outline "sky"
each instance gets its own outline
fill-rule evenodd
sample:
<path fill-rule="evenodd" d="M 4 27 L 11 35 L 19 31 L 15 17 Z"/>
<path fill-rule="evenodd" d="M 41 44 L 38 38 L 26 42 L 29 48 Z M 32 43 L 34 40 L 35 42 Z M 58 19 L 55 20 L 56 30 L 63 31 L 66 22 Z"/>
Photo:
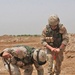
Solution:
<path fill-rule="evenodd" d="M 43 29 L 48 23 L 48 19 L 51 14 L 56 14 L 58 15 L 60 19 L 60 23 L 62 23 L 66 28 L 68 33 L 75 33 L 75 0 L 0 0 L 0 35 L 17 35 L 30 34 L 34 35 L 35 34 L 41 34 Z"/>

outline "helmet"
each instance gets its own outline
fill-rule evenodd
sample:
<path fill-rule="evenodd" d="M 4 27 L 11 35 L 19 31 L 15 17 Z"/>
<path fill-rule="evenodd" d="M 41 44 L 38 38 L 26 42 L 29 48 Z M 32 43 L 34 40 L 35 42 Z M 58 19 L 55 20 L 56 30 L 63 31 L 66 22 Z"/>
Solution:
<path fill-rule="evenodd" d="M 48 21 L 49 25 L 55 26 L 53 25 L 58 25 L 60 21 L 58 16 L 56 14 L 52 14 L 49 18 Z"/>
<path fill-rule="evenodd" d="M 46 60 L 46 52 L 44 50 L 40 49 L 35 49 L 34 53 L 33 54 L 33 59 L 37 61 L 37 62 L 41 61 L 39 62 L 45 62 Z"/>

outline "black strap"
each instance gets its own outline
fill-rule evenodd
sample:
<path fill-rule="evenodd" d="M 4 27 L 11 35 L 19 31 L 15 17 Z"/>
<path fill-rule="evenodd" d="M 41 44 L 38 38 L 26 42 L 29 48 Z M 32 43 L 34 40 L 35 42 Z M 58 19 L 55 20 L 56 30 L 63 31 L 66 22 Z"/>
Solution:
<path fill-rule="evenodd" d="M 39 65 L 43 65 L 47 62 L 45 61 L 46 62 L 41 62 L 39 59 L 39 53 L 41 49 L 40 48 L 37 52 L 37 61 Z"/>
<path fill-rule="evenodd" d="M 39 61 L 39 56 L 40 48 L 37 52 L 37 61 Z"/>
<path fill-rule="evenodd" d="M 1 52 L 0 54 L 1 58 L 4 52 Z"/>
<path fill-rule="evenodd" d="M 11 67 L 10 66 L 11 58 L 9 61 L 5 59 L 4 60 L 8 66 L 9 72 L 10 75 L 12 75 L 11 71 Z"/>

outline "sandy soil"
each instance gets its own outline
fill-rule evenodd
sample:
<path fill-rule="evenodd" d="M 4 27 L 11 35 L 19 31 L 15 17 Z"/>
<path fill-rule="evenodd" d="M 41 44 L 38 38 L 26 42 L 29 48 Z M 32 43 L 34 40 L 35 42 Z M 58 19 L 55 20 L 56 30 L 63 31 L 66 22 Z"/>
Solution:
<path fill-rule="evenodd" d="M 69 36 L 70 40 L 65 50 L 64 55 L 64 59 L 62 63 L 61 70 L 61 74 L 59 75 L 75 75 L 75 34 L 70 34 Z M 22 44 L 32 46 L 36 48 L 43 48 L 43 47 L 40 43 L 40 37 L 39 36 L 33 37 L 34 36 L 24 37 L 25 36 L 21 37 L 15 37 L 4 35 L 5 36 L 0 36 L 0 52 L 5 48 L 15 46 L 13 45 Z M 3 64 L 2 59 L 1 57 L 0 59 L 0 75 L 9 75 L 9 74 L 6 70 Z M 47 65 L 48 67 L 47 63 L 44 65 L 43 65 L 45 73 L 43 74 L 46 75 L 47 75 Z M 35 67 L 34 66 L 34 70 L 32 75 L 37 75 Z M 23 75 L 23 70 L 21 70 L 22 74 Z"/>

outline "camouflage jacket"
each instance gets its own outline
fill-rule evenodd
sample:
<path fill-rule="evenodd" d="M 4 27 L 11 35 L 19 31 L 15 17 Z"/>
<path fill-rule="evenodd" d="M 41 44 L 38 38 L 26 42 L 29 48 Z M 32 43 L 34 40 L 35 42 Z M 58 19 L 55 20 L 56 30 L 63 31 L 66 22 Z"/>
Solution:
<path fill-rule="evenodd" d="M 11 48 L 7 48 L 3 50 L 3 52 L 7 52 L 11 54 L 13 57 L 11 59 L 11 64 L 13 64 L 17 65 L 17 61 L 18 62 L 21 61 L 24 65 L 25 66 L 26 65 L 33 64 L 32 52 L 33 53 L 34 52 L 34 48 L 28 47 L 30 46 L 26 46 L 20 45 L 22 46 L 19 45 L 17 46 L 15 46 Z M 21 66 L 18 65 L 20 68 Z"/>
<path fill-rule="evenodd" d="M 64 45 L 68 45 L 67 44 L 69 40 L 66 28 L 62 25 L 64 24 L 59 24 L 57 29 L 56 30 L 52 30 L 49 25 L 45 25 L 47 26 L 43 29 L 42 34 L 42 39 L 41 43 L 45 46 L 47 44 L 51 45 L 51 46 L 59 48 L 58 47 L 63 43 Z"/>

